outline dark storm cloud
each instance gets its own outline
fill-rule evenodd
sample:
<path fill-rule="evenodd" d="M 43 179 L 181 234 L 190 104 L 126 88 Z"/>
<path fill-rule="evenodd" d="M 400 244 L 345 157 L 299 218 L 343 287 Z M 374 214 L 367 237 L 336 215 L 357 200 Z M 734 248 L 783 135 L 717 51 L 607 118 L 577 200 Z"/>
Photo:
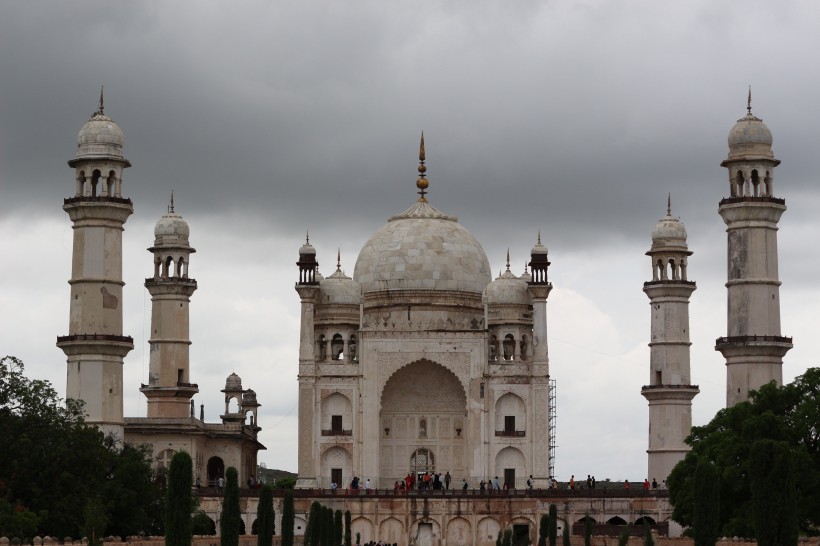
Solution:
<path fill-rule="evenodd" d="M 124 194 L 134 200 L 135 214 L 125 229 L 126 327 L 139 345 L 126 363 L 127 413 L 143 399 L 132 386 L 142 382 L 140 328 L 150 304 L 140 283 L 150 269 L 151 228 L 175 190 L 177 209 L 192 225 L 192 244 L 199 250 L 192 265 L 200 286 L 192 304 L 192 364 L 209 408 L 219 408 L 219 382 L 234 368 L 259 392 L 269 447 L 282 419 L 291 432 L 298 325 L 298 300 L 292 290 L 295 253 L 309 227 L 325 275 L 333 272 L 337 247 L 342 249 L 342 267 L 351 275 L 359 249 L 387 218 L 414 203 L 419 134 L 425 130 L 432 205 L 458 217 L 485 247 L 495 276 L 510 248 L 513 272 L 520 273 L 539 229 L 550 252 L 555 293 L 550 297 L 551 359 L 567 401 L 619 382 L 633 394 L 628 404 L 644 408 L 638 389 L 645 373 L 648 316 L 641 286 L 650 273 L 645 256 L 653 224 L 665 214 L 667 194 L 689 231 L 692 273 L 699 287 L 692 300 L 693 376 L 703 389 L 695 403 L 696 421 L 704 422 L 721 403 L 723 362 L 713 350 L 714 339 L 725 332 L 725 231 L 716 206 L 726 192 L 726 134 L 744 113 L 747 85 L 753 84 L 753 109 L 772 129 L 778 166 L 775 188 L 790 204 L 779 233 L 785 334 L 804 335 L 789 356 L 803 368 L 817 348 L 809 334 L 819 259 L 804 248 L 818 234 L 815 105 L 820 92 L 819 75 L 803 60 L 820 49 L 820 6 L 802 2 L 488 2 L 293 2 L 5 2 L 0 7 L 0 247 L 14 263 L 31 264 L 28 276 L 4 269 L 0 305 L 22 309 L 3 344 L 24 358 L 42 362 L 61 390 L 65 375 L 52 339 L 64 330 L 72 227 L 59 206 L 75 187 L 67 160 L 74 156 L 76 133 L 96 108 L 99 85 L 106 85 L 106 111 L 125 133 L 125 153 L 134 166 L 125 173 Z M 617 430 L 609 419 L 634 420 L 634 414 L 565 405 L 562 410 L 564 462 L 593 456 L 569 434 L 584 435 L 592 412 L 603 430 Z M 597 464 L 623 465 L 646 445 L 641 432 L 623 438 L 633 449 L 601 454 Z M 589 383 L 573 381 L 581 368 Z"/>

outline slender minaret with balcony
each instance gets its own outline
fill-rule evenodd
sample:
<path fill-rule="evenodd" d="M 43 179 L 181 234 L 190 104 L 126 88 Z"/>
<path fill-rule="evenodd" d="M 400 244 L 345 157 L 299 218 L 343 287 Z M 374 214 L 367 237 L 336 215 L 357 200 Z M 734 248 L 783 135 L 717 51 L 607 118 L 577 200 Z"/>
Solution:
<path fill-rule="evenodd" d="M 147 418 L 180 418 L 193 417 L 191 409 L 191 399 L 198 391 L 197 385 L 190 382 L 189 351 L 191 343 L 189 339 L 189 313 L 190 297 L 197 288 L 197 282 L 188 276 L 190 257 L 196 250 L 189 245 L 190 230 L 186 221 L 175 211 L 173 193 L 166 213 L 156 224 L 154 246 L 148 249 L 153 254 L 153 276 L 145 280 L 145 286 L 152 298 L 152 310 L 148 385 L 142 385 L 140 391 L 147 397 Z"/>
<path fill-rule="evenodd" d="M 318 265 L 315 248 L 309 243 L 309 237 L 306 237 L 306 242 L 299 250 L 299 259 L 296 265 L 299 270 L 299 279 L 295 287 L 301 301 L 301 309 L 299 357 L 299 371 L 298 380 L 299 384 L 298 407 L 299 414 L 298 429 L 298 471 L 297 488 L 314 488 L 318 486 L 316 471 L 316 446 L 313 440 L 315 409 L 314 395 L 316 378 L 314 340 L 314 309 L 319 288 Z"/>
<path fill-rule="evenodd" d="M 536 244 L 531 251 L 531 259 L 529 263 L 531 274 L 527 282 L 527 290 L 532 299 L 533 310 L 532 355 L 532 387 L 531 400 L 536 401 L 540 400 L 545 401 L 548 409 L 551 405 L 550 376 L 547 334 L 547 299 L 553 287 L 552 283 L 548 281 L 548 269 L 550 265 L 547 247 L 541 244 L 541 234 L 539 230 Z M 541 483 L 552 476 L 554 468 L 554 422 L 550 422 L 551 413 L 542 407 L 540 411 L 534 412 L 534 421 L 532 425 L 536 447 L 534 451 L 532 474 Z"/>
<path fill-rule="evenodd" d="M 693 253 L 688 250 L 686 230 L 681 221 L 671 215 L 671 197 L 667 206 L 667 215 L 657 223 L 652 233 L 652 246 L 646 254 L 651 258 L 652 280 L 644 283 L 644 291 L 650 299 L 651 317 L 650 370 L 649 384 L 643 387 L 641 393 L 647 399 L 649 408 L 648 470 L 647 479 L 664 482 L 676 464 L 683 459 L 689 448 L 683 440 L 690 434 L 692 419 L 692 400 L 699 392 L 698 387 L 691 384 L 690 369 L 689 299 L 696 287 L 696 283 L 687 279 L 688 258 Z"/>
<path fill-rule="evenodd" d="M 728 279 L 726 284 L 728 297 L 727 336 L 716 340 L 716 349 L 726 358 L 727 376 L 727 408 L 748 399 L 748 393 L 772 381 L 782 385 L 782 359 L 792 346 L 792 339 L 781 335 L 777 243 L 778 220 L 786 209 L 785 200 L 774 196 L 774 170 L 780 163 L 772 153 L 772 134 L 763 121 L 751 113 L 751 91 L 747 105 L 747 115 L 737 121 L 728 136 L 729 155 L 720 165 L 727 168 L 729 176 L 729 196 L 721 200 L 718 211 L 727 226 L 728 242 Z"/>
<path fill-rule="evenodd" d="M 112 434 L 122 441 L 124 428 L 123 405 L 123 359 L 133 348 L 133 338 L 123 335 L 122 236 L 125 222 L 133 212 L 132 200 L 122 197 L 123 170 L 131 165 L 123 154 L 123 132 L 104 112 L 103 96 L 101 91 L 99 108 L 79 131 L 76 157 L 67 162 L 75 171 L 75 195 L 65 199 L 63 208 L 73 223 L 73 253 L 70 286 L 69 335 L 57 337 L 57 345 L 67 356 L 67 377 L 66 398 L 83 400 L 87 423 L 98 426 L 106 434 Z"/>

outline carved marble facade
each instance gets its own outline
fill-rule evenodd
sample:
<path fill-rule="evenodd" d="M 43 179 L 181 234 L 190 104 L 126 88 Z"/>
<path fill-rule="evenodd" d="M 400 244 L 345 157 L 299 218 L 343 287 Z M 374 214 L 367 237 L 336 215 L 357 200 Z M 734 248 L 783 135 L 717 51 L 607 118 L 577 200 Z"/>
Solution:
<path fill-rule="evenodd" d="M 533 271 L 538 270 L 538 278 L 506 272 L 492 282 L 488 261 L 478 241 L 453 218 L 432 207 L 423 195 L 411 208 L 393 217 L 363 245 L 352 278 L 343 273 L 338 255 L 335 273 L 325 278 L 320 273 L 315 248 L 308 242 L 299 250 L 300 279 L 296 286 L 302 302 L 299 380 L 299 487 L 348 487 L 354 475 L 378 488 L 391 488 L 410 473 L 450 473 L 453 487 L 460 487 L 464 478 L 472 488 L 482 479 L 495 478 L 521 489 L 530 475 L 545 484 L 548 477 L 549 422 L 548 417 L 549 373 L 546 339 L 546 298 L 551 287 L 546 278 L 546 249 L 539 242 L 533 250 Z"/>

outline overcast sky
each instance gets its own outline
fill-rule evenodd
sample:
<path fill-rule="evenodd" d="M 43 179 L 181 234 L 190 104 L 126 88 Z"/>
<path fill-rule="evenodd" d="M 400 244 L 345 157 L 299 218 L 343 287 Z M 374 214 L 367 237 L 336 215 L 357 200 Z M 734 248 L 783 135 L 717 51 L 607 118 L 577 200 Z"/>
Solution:
<path fill-rule="evenodd" d="M 177 208 L 191 225 L 191 274 L 199 283 L 191 305 L 191 380 L 198 383 L 207 421 L 219 420 L 225 376 L 235 371 L 258 395 L 266 466 L 295 471 L 299 304 L 295 260 L 308 228 L 324 275 L 334 272 L 337 247 L 350 276 L 360 247 L 388 218 L 414 203 L 418 137 L 425 130 L 431 204 L 460 220 L 481 242 L 497 275 L 509 246 L 514 272 L 521 273 L 539 228 L 550 251 L 552 290 L 548 306 L 551 373 L 558 385 L 556 474 L 641 479 L 646 474 L 647 405 L 639 390 L 649 379 L 649 306 L 641 285 L 652 277 L 648 251 L 652 227 L 665 213 L 667 193 L 689 233 L 691 279 L 699 285 L 691 300 L 692 381 L 701 387 L 693 408 L 695 424 L 705 424 L 725 402 L 725 365 L 713 342 L 726 333 L 726 234 L 716 206 L 727 193 L 726 135 L 745 111 L 747 87 L 752 85 L 753 109 L 774 134 L 776 192 L 790 208 L 780 221 L 779 242 L 783 334 L 796 339 L 783 370 L 787 381 L 817 363 L 820 256 L 812 250 L 820 234 L 817 111 L 819 99 L 820 3 L 809 1 L 441 1 L 246 1 L 240 2 L 1 2 L 0 13 L 0 352 L 24 359 L 30 377 L 47 378 L 65 394 L 65 357 L 54 342 L 68 331 L 71 223 L 60 207 L 74 191 L 73 171 L 65 164 L 76 152 L 76 134 L 96 108 L 100 85 L 105 85 L 105 109 L 125 133 L 125 154 L 134 166 L 125 172 L 123 195 L 133 200 L 135 211 L 124 231 L 124 333 L 136 342 L 125 363 L 125 415 L 145 416 L 145 401 L 138 388 L 147 378 L 150 298 L 142 283 L 152 272 L 153 227 L 174 190 Z"/>

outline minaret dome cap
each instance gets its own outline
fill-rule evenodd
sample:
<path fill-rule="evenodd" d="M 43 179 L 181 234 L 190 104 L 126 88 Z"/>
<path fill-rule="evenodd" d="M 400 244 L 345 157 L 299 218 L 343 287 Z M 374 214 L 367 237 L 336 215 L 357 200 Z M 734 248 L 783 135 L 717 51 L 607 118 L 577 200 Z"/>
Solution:
<path fill-rule="evenodd" d="M 109 117 L 104 113 L 103 96 L 101 91 L 99 108 L 84 125 L 79 132 L 77 138 L 78 146 L 76 159 L 90 158 L 109 157 L 123 159 L 123 153 L 124 135 L 119 126 Z"/>

